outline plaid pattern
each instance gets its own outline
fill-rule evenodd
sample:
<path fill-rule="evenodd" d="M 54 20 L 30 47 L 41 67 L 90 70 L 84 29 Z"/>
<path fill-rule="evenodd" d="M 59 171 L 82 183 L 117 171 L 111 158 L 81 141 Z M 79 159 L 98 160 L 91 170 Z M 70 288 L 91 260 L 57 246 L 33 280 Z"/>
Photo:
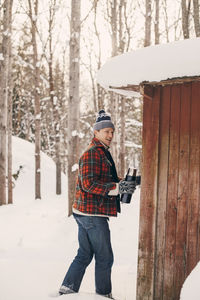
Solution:
<path fill-rule="evenodd" d="M 84 153 L 81 157 L 79 161 L 79 171 L 76 189 L 76 195 L 73 207 L 81 212 L 89 214 L 96 214 L 100 215 L 117 216 L 116 196 L 108 196 L 108 192 L 116 187 L 116 185 L 113 181 L 110 168 L 111 164 L 107 158 L 104 151 L 104 146 L 100 143 L 98 139 L 94 138 L 93 139 L 89 147 Z"/>

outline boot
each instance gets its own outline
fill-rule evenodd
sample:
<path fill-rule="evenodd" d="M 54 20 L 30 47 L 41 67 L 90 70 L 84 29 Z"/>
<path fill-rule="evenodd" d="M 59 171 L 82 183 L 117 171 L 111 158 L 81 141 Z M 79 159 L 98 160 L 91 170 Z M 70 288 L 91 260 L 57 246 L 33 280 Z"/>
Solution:
<path fill-rule="evenodd" d="M 76 293 L 74 291 L 67 287 L 63 285 L 60 287 L 59 293 L 60 295 L 67 294 Z"/>
<path fill-rule="evenodd" d="M 110 294 L 104 295 L 104 297 L 111 299 L 115 300 L 114 299 L 112 296 L 112 293 L 108 293 Z"/>

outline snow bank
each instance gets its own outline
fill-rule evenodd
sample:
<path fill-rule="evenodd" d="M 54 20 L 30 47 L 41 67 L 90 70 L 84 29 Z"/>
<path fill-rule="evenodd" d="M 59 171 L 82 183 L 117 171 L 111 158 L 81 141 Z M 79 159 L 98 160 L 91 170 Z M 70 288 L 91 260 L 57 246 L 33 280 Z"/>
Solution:
<path fill-rule="evenodd" d="M 199 300 L 200 298 L 200 287 L 199 283 L 200 273 L 200 261 L 195 268 L 192 271 L 185 281 L 181 291 L 180 300 L 191 300 L 189 299 L 195 300 Z"/>
<path fill-rule="evenodd" d="M 34 200 L 34 188 L 32 187 L 34 183 L 34 145 L 17 138 L 13 138 L 14 149 L 13 154 L 14 166 L 17 170 L 19 165 L 23 165 L 22 171 L 19 175 L 14 192 L 14 204 L 0 207 L 0 225 L 1 229 L 0 234 L 0 277 L 1 287 L 0 300 L 51 300 L 53 295 L 57 292 L 69 265 L 76 254 L 77 246 L 77 227 L 72 217 L 67 218 L 67 197 L 66 178 L 63 174 L 62 180 L 63 190 L 62 195 L 58 196 L 55 195 L 55 163 L 48 157 L 42 153 L 42 168 L 41 166 L 43 199 L 41 200 Z M 136 288 L 137 255 L 138 235 L 139 209 L 139 197 L 140 191 L 138 188 L 136 192 L 133 196 L 131 204 L 122 204 L 122 212 L 118 218 L 110 218 L 110 223 L 112 242 L 115 259 L 112 275 L 113 293 L 116 299 L 125 300 L 135 300 Z M 94 261 L 87 270 L 81 286 L 80 293 L 66 296 L 62 296 L 62 299 L 81 300 L 99 300 L 104 298 L 95 294 L 94 271 Z M 180 300 L 199 300 L 200 290 L 199 284 L 200 270 L 200 262 L 186 280 L 182 288 Z"/>
<path fill-rule="evenodd" d="M 13 191 L 14 191 L 14 195 L 15 203 L 33 201 L 35 198 L 35 159 L 34 161 L 35 153 L 35 149 L 34 145 L 20 138 L 13 137 L 13 144 L 14 142 L 13 151 L 13 173 L 16 173 L 20 166 L 22 166 L 19 176 L 16 182 L 16 186 Z M 56 189 L 56 168 L 55 164 L 52 159 L 42 152 L 41 153 L 41 197 L 47 199 L 55 199 Z M 62 173 L 63 189 L 63 193 L 67 194 L 66 193 L 67 179 Z M 51 176 L 48 175 L 51 174 Z"/>
<path fill-rule="evenodd" d="M 13 154 L 14 170 L 18 170 L 20 165 L 23 167 L 15 184 L 14 193 L 14 205 L 0 206 L 0 281 L 1 285 L 0 300 L 50 300 L 60 286 L 69 265 L 76 254 L 78 244 L 77 241 L 77 227 L 73 217 L 67 218 L 67 179 L 63 174 L 62 179 L 62 195 L 56 197 L 55 190 L 55 165 L 53 161 L 42 152 L 41 159 L 42 189 L 42 200 L 34 200 L 34 145 L 18 138 L 13 138 Z M 112 241 L 115 259 L 112 275 L 113 293 L 116 298 L 122 300 L 134 300 L 136 291 L 137 250 L 138 242 L 139 196 L 140 191 L 139 188 L 133 196 L 131 204 L 127 204 L 122 205 L 122 212 L 118 218 L 110 218 L 110 224 Z M 87 270 L 81 286 L 80 293 L 73 295 L 62 296 L 60 299 L 85 300 L 99 300 L 103 298 L 95 294 L 94 271 L 94 260 Z"/>
<path fill-rule="evenodd" d="M 170 43 L 147 47 L 117 56 L 110 59 L 97 73 L 97 80 L 99 84 L 108 90 L 112 87 L 125 87 L 129 85 L 139 85 L 142 81 L 147 81 L 151 82 L 154 81 L 158 82 L 162 80 L 170 79 L 178 77 L 191 76 L 200 76 L 200 38 L 196 38 Z M 115 90 L 116 92 L 131 95 L 131 92 Z"/>

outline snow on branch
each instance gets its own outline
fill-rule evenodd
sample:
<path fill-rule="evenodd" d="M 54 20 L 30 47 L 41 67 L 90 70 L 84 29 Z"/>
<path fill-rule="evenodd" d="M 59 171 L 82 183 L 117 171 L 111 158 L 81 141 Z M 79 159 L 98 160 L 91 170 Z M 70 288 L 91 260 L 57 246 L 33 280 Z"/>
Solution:
<path fill-rule="evenodd" d="M 78 164 L 74 164 L 71 169 L 73 173 L 74 172 L 77 170 L 78 170 L 79 167 Z"/>

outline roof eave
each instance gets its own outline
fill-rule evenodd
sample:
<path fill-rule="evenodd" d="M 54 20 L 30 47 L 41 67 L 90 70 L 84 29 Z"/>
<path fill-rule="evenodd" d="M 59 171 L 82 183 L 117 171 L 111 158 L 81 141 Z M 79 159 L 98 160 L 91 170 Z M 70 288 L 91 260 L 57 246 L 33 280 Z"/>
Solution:
<path fill-rule="evenodd" d="M 135 91 L 133 92 L 139 93 L 143 96 L 145 96 L 148 98 L 152 99 L 152 94 L 151 90 L 152 90 L 150 87 L 161 86 L 170 85 L 181 84 L 189 82 L 200 81 L 200 76 L 187 76 L 183 77 L 180 77 L 172 78 L 164 80 L 159 81 L 144 81 L 139 84 L 140 85 L 129 84 L 126 86 L 114 87 L 116 86 L 109 86 L 109 89 L 116 90 Z M 148 87 L 150 88 L 148 90 L 147 87 Z M 144 93 L 144 89 L 145 87 L 145 91 Z"/>

